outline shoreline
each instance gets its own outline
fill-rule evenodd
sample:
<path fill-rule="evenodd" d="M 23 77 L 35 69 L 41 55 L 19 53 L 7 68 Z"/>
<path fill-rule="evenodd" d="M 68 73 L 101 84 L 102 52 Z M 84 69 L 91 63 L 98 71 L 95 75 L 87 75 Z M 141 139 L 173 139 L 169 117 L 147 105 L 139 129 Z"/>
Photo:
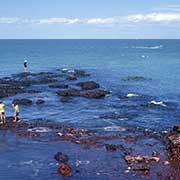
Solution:
<path fill-rule="evenodd" d="M 171 144 L 175 144 L 174 137 L 179 136 L 179 131 L 163 133 L 162 130 L 141 127 L 134 125 L 132 127 L 128 126 L 124 129 L 117 126 L 106 128 L 95 129 L 93 125 L 92 128 L 88 128 L 89 125 L 80 123 L 81 127 L 76 123 L 66 122 L 63 123 L 49 120 L 44 118 L 32 120 L 31 113 L 27 122 L 23 120 L 18 123 L 12 123 L 11 118 L 7 117 L 8 123 L 5 127 L 1 126 L 0 131 L 5 139 L 11 140 L 10 144 L 15 150 L 15 154 L 21 153 L 23 158 L 19 160 L 15 159 L 15 165 L 9 165 L 11 170 L 22 170 L 26 167 L 28 172 L 33 169 L 33 178 L 42 177 L 46 177 L 46 173 L 50 175 L 54 179 L 58 179 L 62 176 L 67 176 L 71 179 L 98 179 L 115 179 L 119 178 L 138 179 L 175 178 L 179 176 L 180 171 L 170 158 L 175 154 L 168 156 L 169 151 L 175 148 L 174 153 L 178 150 Z M 47 100 L 41 94 L 40 98 L 34 98 L 35 95 L 43 93 L 50 92 L 50 97 L 57 99 L 57 103 L 61 103 L 62 109 L 66 104 L 69 108 L 74 102 L 78 105 L 79 99 L 83 102 L 87 100 L 88 104 L 93 101 L 93 105 L 100 104 L 106 104 L 106 100 L 112 96 L 111 89 L 105 89 L 91 78 L 90 74 L 82 70 L 67 69 L 65 68 L 51 72 L 27 73 L 22 73 L 0 79 L 0 85 L 1 97 L 4 101 L 7 98 L 18 101 L 18 104 L 25 110 L 33 106 L 40 108 L 44 106 L 48 106 Z M 150 101 L 151 97 L 130 93 L 126 95 L 116 95 L 120 101 L 128 101 L 132 98 L 136 99 L 140 98 L 140 104 L 138 106 L 138 110 L 145 110 L 145 114 L 149 109 L 159 108 L 164 110 L 168 107 L 166 102 L 162 102 Z M 99 122 L 104 123 L 110 119 L 125 123 L 124 119 L 132 119 L 138 117 L 136 113 L 117 113 L 107 112 L 99 116 Z M 128 76 L 124 81 L 136 82 L 141 81 L 149 81 L 149 79 L 137 76 Z M 28 158 L 26 153 L 35 155 Z M 26 152 L 20 147 L 23 143 Z M 173 137 L 173 141 L 169 142 L 169 137 Z M 141 102 L 141 97 L 144 97 L 144 103 Z M 48 156 L 41 154 L 41 152 L 47 153 Z M 23 159 L 29 159 L 29 161 L 23 161 Z M 29 97 L 23 96 L 28 93 Z M 9 170 L 6 166 L 5 172 Z M 8 156 L 11 153 L 7 151 Z M 97 126 L 96 118 L 95 123 Z"/>

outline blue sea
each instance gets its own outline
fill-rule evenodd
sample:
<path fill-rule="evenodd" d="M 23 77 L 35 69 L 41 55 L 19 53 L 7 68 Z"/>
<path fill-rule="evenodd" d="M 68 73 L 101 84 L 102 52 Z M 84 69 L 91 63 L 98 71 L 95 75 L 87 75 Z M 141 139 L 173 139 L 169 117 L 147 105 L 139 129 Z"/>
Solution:
<path fill-rule="evenodd" d="M 65 104 L 61 103 L 57 97 L 48 92 L 41 93 L 36 95 L 17 95 L 17 97 L 25 97 L 34 100 L 42 98 L 46 101 L 45 105 L 39 106 L 34 104 L 26 107 L 20 106 L 21 118 L 28 121 L 38 118 L 44 118 L 50 120 L 66 123 L 70 123 L 78 127 L 82 127 L 105 130 L 116 127 L 122 130 L 128 127 L 141 127 L 149 129 L 168 130 L 176 123 L 180 122 L 180 40 L 0 40 L 0 68 L 1 66 L 0 76 L 3 77 L 23 72 L 23 61 L 27 58 L 30 72 L 54 71 L 61 68 L 77 69 L 81 69 L 91 74 L 90 79 L 99 83 L 102 88 L 109 90 L 112 93 L 104 99 L 98 100 L 92 100 L 80 98 L 75 98 L 69 103 Z M 1 138 L 0 146 L 1 158 L 0 167 L 8 165 L 4 171 L 12 170 L 12 174 L 14 178 L 6 173 L 1 179 L 12 180 L 10 179 L 18 180 L 25 175 L 21 172 L 19 175 L 16 168 L 11 167 L 18 166 L 23 166 L 23 171 L 31 173 L 30 169 L 37 174 L 35 167 L 37 166 L 41 168 L 41 159 L 36 158 L 38 148 L 43 149 L 44 156 L 50 152 L 46 149 L 48 145 L 44 143 L 40 148 L 33 144 L 24 144 L 14 140 L 11 136 L 5 135 L 1 132 Z M 11 102 L 14 97 L 3 98 L 6 105 L 7 116 L 12 116 L 12 111 Z M 148 108 L 145 105 L 153 101 L 161 104 Z M 128 94 L 135 94 L 139 96 L 126 99 L 120 98 Z M 144 77 L 139 80 L 128 79 L 128 77 Z M 17 157 L 26 159 L 24 168 L 23 164 Z M 28 160 L 29 154 L 37 160 Z M 45 179 L 46 175 L 44 171 L 41 175 L 42 179 Z M 41 179 L 28 176 L 27 179 Z M 29 151 L 32 147 L 36 149 L 35 151 Z M 19 149 L 23 149 L 21 154 L 17 154 L 21 151 Z M 49 175 L 49 179 L 54 176 Z"/>
<path fill-rule="evenodd" d="M 139 122 L 139 125 L 144 125 L 150 127 L 155 127 L 161 125 L 161 127 L 169 127 L 174 123 L 179 121 L 180 85 L 180 78 L 179 74 L 180 62 L 180 40 L 0 40 L 0 51 L 1 71 L 0 73 L 1 77 L 22 72 L 24 59 L 27 59 L 29 64 L 29 69 L 31 72 L 50 71 L 57 68 L 75 68 L 87 70 L 91 75 L 92 79 L 97 81 L 105 88 L 112 91 L 112 98 L 109 98 L 107 104 L 100 104 L 105 107 L 98 107 L 91 109 L 91 104 L 82 101 L 80 106 L 73 104 L 74 107 L 58 107 L 58 116 L 50 110 L 50 114 L 43 114 L 48 118 L 53 117 L 60 121 L 81 121 L 85 124 L 85 121 L 98 116 L 100 112 L 115 111 L 121 111 L 121 106 L 122 102 L 115 96 L 125 95 L 129 93 L 134 93 L 151 96 L 151 100 L 168 102 L 171 105 L 166 110 L 162 109 L 156 109 L 151 112 L 141 115 L 141 113 L 137 111 L 138 117 L 130 122 L 130 124 Z M 121 80 L 129 76 L 141 76 L 147 79 L 147 80 L 136 82 L 126 81 Z M 32 109 L 25 109 L 22 116 L 28 118 L 30 113 L 32 112 Z M 33 107 L 33 116 L 35 117 L 39 116 L 39 109 Z M 113 108 L 114 104 L 119 106 L 119 108 Z M 127 102 L 127 106 L 131 103 L 137 103 L 135 102 Z M 53 103 L 53 101 L 48 103 Z"/>

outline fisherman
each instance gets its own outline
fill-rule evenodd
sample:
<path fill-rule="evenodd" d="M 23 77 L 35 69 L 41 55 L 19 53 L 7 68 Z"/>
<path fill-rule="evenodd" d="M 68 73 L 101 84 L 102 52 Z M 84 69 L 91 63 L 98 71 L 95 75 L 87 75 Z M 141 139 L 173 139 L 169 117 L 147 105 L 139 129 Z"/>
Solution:
<path fill-rule="evenodd" d="M 4 103 L 0 101 L 0 124 L 5 124 L 6 123 L 5 110 L 5 104 Z"/>
<path fill-rule="evenodd" d="M 27 60 L 24 60 L 24 72 L 28 72 L 28 64 Z"/>
<path fill-rule="evenodd" d="M 18 102 L 13 102 L 12 104 L 14 111 L 14 117 L 13 122 L 17 122 L 20 121 L 19 112 L 19 107 L 17 103 Z"/>

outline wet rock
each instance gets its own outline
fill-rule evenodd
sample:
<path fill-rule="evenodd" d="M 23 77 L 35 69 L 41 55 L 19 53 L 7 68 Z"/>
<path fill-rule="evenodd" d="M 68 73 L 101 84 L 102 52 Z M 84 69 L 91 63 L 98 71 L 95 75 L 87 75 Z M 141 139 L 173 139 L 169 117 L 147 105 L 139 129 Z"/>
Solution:
<path fill-rule="evenodd" d="M 68 88 L 68 85 L 66 84 L 53 84 L 49 85 L 49 88 L 57 88 L 61 89 L 62 88 L 63 89 Z"/>
<path fill-rule="evenodd" d="M 97 88 L 101 87 L 100 86 L 99 84 L 93 81 L 89 81 L 85 82 L 80 82 L 75 85 L 79 86 L 84 90 L 89 90 Z"/>
<path fill-rule="evenodd" d="M 173 128 L 173 131 L 177 133 L 180 133 L 180 124 L 176 124 Z"/>
<path fill-rule="evenodd" d="M 153 151 L 152 154 L 153 157 L 158 157 L 159 155 L 160 154 L 156 151 Z"/>
<path fill-rule="evenodd" d="M 36 102 L 37 105 L 44 104 L 46 102 L 42 99 L 38 99 Z"/>
<path fill-rule="evenodd" d="M 31 82 L 27 81 L 23 80 L 25 81 L 20 81 L 13 79 L 7 79 L 9 80 L 5 79 L 0 79 L 0 84 L 8 85 L 22 87 L 26 86 L 30 86 L 31 84 Z"/>
<path fill-rule="evenodd" d="M 180 135 L 179 128 L 180 124 L 178 124 L 173 127 L 173 131 L 172 131 L 167 134 L 165 139 L 167 140 L 167 147 L 170 160 L 172 160 L 175 164 L 179 164 L 180 162 Z"/>
<path fill-rule="evenodd" d="M 14 98 L 13 103 L 15 103 L 23 105 L 31 105 L 32 104 L 32 100 L 28 99 L 23 98 L 25 99 L 15 99 Z"/>
<path fill-rule="evenodd" d="M 63 152 L 57 152 L 59 153 L 55 154 L 54 159 L 61 163 L 66 163 L 70 160 L 69 159 L 68 155 L 61 153 Z"/>
<path fill-rule="evenodd" d="M 138 155 L 140 156 L 133 156 L 135 157 L 128 155 L 127 154 L 124 158 L 127 163 L 130 164 L 139 163 L 144 162 L 145 163 L 149 163 L 153 161 L 158 162 L 160 161 L 160 158 L 159 157 L 155 157 L 143 156 Z"/>
<path fill-rule="evenodd" d="M 110 93 L 109 91 L 101 90 L 98 90 L 94 91 L 89 91 L 80 95 L 83 97 L 90 98 L 96 98 L 96 99 L 105 97 L 106 95 Z"/>
<path fill-rule="evenodd" d="M 80 96 L 80 91 L 76 89 L 68 89 L 70 90 L 59 91 L 56 93 L 60 96 Z"/>
<path fill-rule="evenodd" d="M 150 169 L 148 165 L 144 164 L 135 164 L 132 166 L 132 170 L 137 171 L 141 171 L 145 173 L 145 174 L 149 174 Z"/>
<path fill-rule="evenodd" d="M 106 150 L 109 151 L 116 151 L 117 149 L 116 145 L 110 144 L 105 144 Z"/>
<path fill-rule="evenodd" d="M 72 81 L 77 80 L 76 76 L 68 76 L 67 75 L 66 80 Z"/>
<path fill-rule="evenodd" d="M 126 155 L 124 158 L 127 163 L 130 164 L 131 164 L 135 162 L 135 158 L 129 155 Z"/>
<path fill-rule="evenodd" d="M 58 168 L 59 173 L 63 176 L 67 177 L 68 176 L 72 176 L 72 171 L 71 167 L 67 164 L 63 163 L 61 163 Z"/>

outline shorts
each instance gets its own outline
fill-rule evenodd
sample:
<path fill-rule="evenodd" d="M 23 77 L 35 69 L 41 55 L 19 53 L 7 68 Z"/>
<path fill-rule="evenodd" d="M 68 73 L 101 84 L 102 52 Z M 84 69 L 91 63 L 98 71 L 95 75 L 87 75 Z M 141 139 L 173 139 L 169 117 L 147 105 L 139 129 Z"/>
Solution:
<path fill-rule="evenodd" d="M 1 112 L 2 115 L 5 115 L 5 112 Z"/>
<path fill-rule="evenodd" d="M 19 112 L 16 112 L 15 115 L 17 118 L 19 116 Z"/>

